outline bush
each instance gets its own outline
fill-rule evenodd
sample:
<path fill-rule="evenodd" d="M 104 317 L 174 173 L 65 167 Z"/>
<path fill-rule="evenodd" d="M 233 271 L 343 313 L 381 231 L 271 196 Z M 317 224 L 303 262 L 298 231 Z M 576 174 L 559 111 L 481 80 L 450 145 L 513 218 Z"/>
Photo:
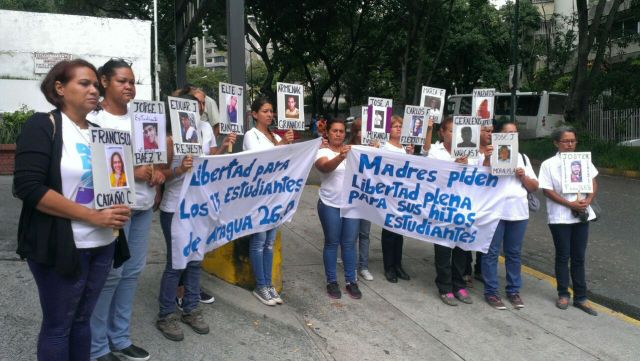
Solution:
<path fill-rule="evenodd" d="M 578 138 L 579 142 L 575 151 L 592 152 L 592 161 L 596 167 L 613 168 L 619 170 L 631 170 L 640 171 L 640 147 L 621 146 L 614 143 L 602 141 L 586 135 L 580 135 L 580 132 Z M 542 138 L 544 139 L 522 140 L 520 143 L 520 152 L 527 154 L 530 158 L 542 161 L 554 155 L 557 151 L 550 138 Z"/>
<path fill-rule="evenodd" d="M 22 126 L 29 117 L 36 111 L 30 110 L 24 104 L 20 109 L 12 113 L 4 113 L 1 115 L 0 126 L 0 144 L 14 144 L 21 130 Z"/>

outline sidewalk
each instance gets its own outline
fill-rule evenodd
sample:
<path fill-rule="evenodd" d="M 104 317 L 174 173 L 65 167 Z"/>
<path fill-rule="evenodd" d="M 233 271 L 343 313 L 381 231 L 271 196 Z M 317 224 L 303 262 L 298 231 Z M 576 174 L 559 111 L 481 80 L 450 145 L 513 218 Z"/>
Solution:
<path fill-rule="evenodd" d="M 306 186 L 297 212 L 292 222 L 281 227 L 283 243 L 284 306 L 270 307 L 260 304 L 249 291 L 228 284 L 204 273 L 201 285 L 216 296 L 215 304 L 202 306 L 212 333 L 199 336 L 184 325 L 185 340 L 179 343 L 166 340 L 155 328 L 159 282 L 164 265 L 164 246 L 157 216 L 154 217 L 147 266 L 140 280 L 132 324 L 132 339 L 152 353 L 152 360 L 500 360 L 636 360 L 640 354 L 640 322 L 618 316 L 607 310 L 599 309 L 600 315 L 594 318 L 573 307 L 563 312 L 554 306 L 556 293 L 547 276 L 524 270 L 522 296 L 527 307 L 521 310 L 496 311 L 482 301 L 482 285 L 477 282 L 471 292 L 475 304 L 447 307 L 439 300 L 434 283 L 433 247 L 429 244 L 405 238 L 403 265 L 413 279 L 392 284 L 383 279 L 379 227 L 373 225 L 371 233 L 370 269 L 376 280 L 360 282 L 363 298 L 355 301 L 344 294 L 341 300 L 331 300 L 326 296 L 322 260 L 322 231 L 316 212 L 317 186 Z M 0 298 L 1 339 L 0 360 L 33 360 L 40 319 L 40 310 L 36 288 L 28 268 L 5 246 L 0 252 L 0 274 L 4 288 Z M 17 222 L 20 202 L 9 200 L 0 204 L 0 213 L 10 226 Z M 340 284 L 344 292 L 343 272 L 339 267 Z M 5 198 L 11 197 L 2 187 Z M 505 281 L 501 271 L 501 285 Z"/>

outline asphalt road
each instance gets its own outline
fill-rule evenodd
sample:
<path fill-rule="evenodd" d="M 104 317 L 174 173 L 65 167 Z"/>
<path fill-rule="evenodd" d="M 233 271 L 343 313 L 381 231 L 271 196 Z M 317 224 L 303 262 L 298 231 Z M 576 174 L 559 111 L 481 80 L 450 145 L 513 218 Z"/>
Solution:
<path fill-rule="evenodd" d="M 640 215 L 640 181 L 631 179 L 601 175 L 598 179 L 600 185 L 598 199 L 603 210 L 603 219 L 590 225 L 590 236 L 587 254 L 587 278 L 592 300 L 640 320 L 640 241 L 640 223 L 637 219 Z M 554 246 L 546 222 L 545 202 L 543 200 L 541 211 L 532 214 L 527 231 L 522 255 L 523 264 L 549 275 L 553 275 Z M 21 202 L 11 196 L 11 176 L 0 176 L 0 216 L 3 220 L 0 230 L 0 261 L 10 261 L 19 259 L 15 253 L 17 228 Z M 307 184 L 319 184 L 318 173 L 313 167 Z M 538 192 L 539 199 L 544 200 L 542 193 Z"/>

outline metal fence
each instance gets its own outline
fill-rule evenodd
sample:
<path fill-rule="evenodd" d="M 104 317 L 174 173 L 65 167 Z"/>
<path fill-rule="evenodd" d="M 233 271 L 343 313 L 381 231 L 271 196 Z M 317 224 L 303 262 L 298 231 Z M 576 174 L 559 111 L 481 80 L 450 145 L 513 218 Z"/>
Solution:
<path fill-rule="evenodd" d="M 640 138 L 640 108 L 628 109 L 621 109 L 603 110 L 601 103 L 589 104 L 589 115 L 587 123 L 587 130 L 594 136 L 604 141 L 617 142 Z"/>

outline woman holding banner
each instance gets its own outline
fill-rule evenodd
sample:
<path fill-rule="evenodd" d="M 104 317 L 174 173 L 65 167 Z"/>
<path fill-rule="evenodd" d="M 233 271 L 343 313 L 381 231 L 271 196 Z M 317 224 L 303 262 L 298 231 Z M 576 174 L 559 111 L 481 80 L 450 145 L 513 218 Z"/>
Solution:
<path fill-rule="evenodd" d="M 501 177 L 501 182 L 505 183 L 502 189 L 506 196 L 501 211 L 501 218 L 496 229 L 487 254 L 482 256 L 482 275 L 484 283 L 484 296 L 487 303 L 495 309 L 502 310 L 507 309 L 499 296 L 497 267 L 501 246 L 503 247 L 505 261 L 506 279 L 507 283 L 506 288 L 507 299 L 516 308 L 523 308 L 524 304 L 519 294 L 521 283 L 521 249 L 529 217 L 529 212 L 527 196 L 528 192 L 535 192 L 538 188 L 538 180 L 526 155 L 519 153 L 515 175 Z M 516 123 L 508 122 L 502 125 L 501 133 L 517 133 Z"/>
<path fill-rule="evenodd" d="M 201 261 L 189 261 L 184 269 L 174 269 L 172 264 L 173 246 L 171 231 L 171 226 L 174 213 L 178 206 L 180 191 L 185 175 L 191 170 L 193 163 L 192 156 L 174 155 L 173 150 L 173 138 L 169 122 L 167 122 L 167 165 L 160 168 L 167 180 L 159 207 L 160 211 L 160 223 L 165 241 L 166 249 L 166 261 L 161 280 L 159 296 L 159 311 L 156 326 L 168 340 L 179 341 L 184 340 L 184 334 L 178 323 L 177 307 L 181 307 L 182 314 L 180 320 L 191 327 L 197 334 L 208 334 L 209 326 L 203 319 L 202 310 L 198 308 L 199 302 L 206 302 L 214 297 L 202 293 L 200 286 Z M 177 302 L 178 287 L 181 282 L 183 287 L 183 297 Z M 184 99 L 197 100 L 192 95 L 187 94 L 179 96 Z M 207 148 L 203 146 L 206 152 Z"/>
<path fill-rule="evenodd" d="M 410 280 L 410 277 L 403 268 L 401 263 L 402 259 L 403 241 L 403 236 L 383 228 L 381 235 L 381 240 L 385 278 L 392 283 L 397 283 L 399 278 L 403 280 Z M 412 144 L 404 148 L 400 142 L 402 128 L 403 118 L 394 114 L 391 118 L 391 129 L 388 142 L 381 149 L 397 153 L 406 154 L 413 154 L 414 149 Z"/>
<path fill-rule="evenodd" d="M 272 273 L 273 251 L 273 247 L 276 235 L 276 228 L 263 232 L 256 233 L 251 236 L 249 248 L 249 255 L 252 268 L 256 282 L 256 288 L 253 292 L 254 296 L 264 304 L 271 306 L 283 303 L 282 299 L 273 286 L 271 277 Z M 265 97 L 257 97 L 251 105 L 252 116 L 255 122 L 255 126 L 244 134 L 243 150 L 265 150 L 270 149 L 276 146 L 287 144 L 292 142 L 294 138 L 293 130 L 286 131 L 284 139 L 272 132 L 269 127 L 273 120 L 273 106 L 270 100 Z"/>
<path fill-rule="evenodd" d="M 120 269 L 112 269 L 101 293 L 91 320 L 91 332 L 92 336 L 91 359 L 115 360 L 115 356 L 112 352 L 136 359 L 148 359 L 150 353 L 132 343 L 129 330 L 134 298 L 138 277 L 142 272 L 146 263 L 147 246 L 152 217 L 152 208 L 156 194 L 156 187 L 164 182 L 164 175 L 160 172 L 154 172 L 152 167 L 148 165 L 134 167 L 134 176 L 136 195 L 136 209 L 132 213 L 130 221 L 124 227 L 131 256 Z M 102 127 L 132 132 L 128 104 L 136 96 L 135 77 L 130 63 L 122 59 L 110 59 L 99 70 L 100 91 L 104 98 L 101 103 L 101 109 L 90 114 L 91 119 Z"/>
<path fill-rule="evenodd" d="M 466 283 L 463 278 L 467 259 L 466 252 L 460 248 L 456 247 L 452 249 L 445 246 L 434 244 L 435 263 L 437 275 L 435 281 L 438 288 L 441 300 L 446 304 L 450 306 L 458 306 L 457 299 L 464 303 L 471 304 L 472 300 L 466 288 Z M 438 136 L 440 141 L 432 145 L 422 153 L 428 153 L 428 157 L 436 159 L 454 162 L 462 164 L 468 164 L 467 157 L 454 158 L 451 153 L 453 137 L 453 117 L 447 117 L 442 121 L 438 130 Z"/>
<path fill-rule="evenodd" d="M 14 194 L 23 201 L 18 230 L 18 255 L 26 259 L 38 289 L 42 313 L 42 323 L 39 334 L 37 349 L 37 360 L 88 360 L 91 342 L 89 320 L 97 299 L 114 260 L 114 239 L 113 230 L 122 228 L 129 219 L 130 211 L 127 207 L 119 205 L 99 211 L 94 210 L 94 193 L 92 179 L 90 137 L 87 115 L 96 107 L 99 95 L 96 68 L 82 59 L 58 62 L 43 79 L 41 89 L 45 97 L 56 109 L 49 113 L 36 113 L 26 121 L 16 143 L 15 170 L 13 182 Z"/>
<path fill-rule="evenodd" d="M 558 298 L 556 302 L 557 307 L 564 310 L 568 308 L 570 294 L 568 290 L 570 274 L 573 287 L 574 306 L 595 317 L 598 313 L 593 309 L 587 300 L 587 288 L 585 274 L 585 263 L 589 229 L 589 222 L 596 218 L 593 210 L 590 206 L 597 192 L 597 183 L 595 178 L 599 172 L 590 161 L 588 165 L 592 184 L 593 192 L 585 195 L 562 192 L 562 161 L 559 154 L 575 151 L 577 142 L 577 134 L 575 129 L 571 127 L 559 127 L 552 132 L 551 137 L 558 153 L 542 163 L 539 177 L 540 187 L 547 198 L 547 209 L 549 226 L 553 239 L 556 252 L 555 257 L 555 272 L 557 284 Z M 568 266 L 570 261 L 570 271 Z"/>
<path fill-rule="evenodd" d="M 367 281 L 373 281 L 373 276 L 368 269 L 368 265 L 370 238 L 370 234 L 371 222 L 364 219 L 360 219 L 358 237 L 358 261 L 357 266 L 359 274 Z M 362 118 L 356 118 L 351 125 L 351 139 L 349 140 L 349 144 L 354 145 L 361 145 L 361 134 Z"/>
<path fill-rule="evenodd" d="M 323 251 L 323 259 L 327 284 L 327 292 L 330 298 L 341 299 L 341 293 L 337 280 L 336 267 L 338 246 L 340 246 L 343 261 L 347 292 L 353 299 L 360 299 L 362 295 L 357 283 L 356 268 L 355 239 L 358 235 L 359 219 L 344 218 L 340 216 L 341 191 L 345 170 L 345 161 L 347 154 L 351 149 L 351 145 L 344 145 L 345 133 L 345 126 L 343 121 L 339 119 L 332 119 L 327 124 L 328 147 L 324 147 L 319 150 L 316 156 L 315 166 L 320 172 L 321 183 L 319 191 L 319 198 L 317 207 L 320 220 L 323 229 L 325 241 Z"/>

